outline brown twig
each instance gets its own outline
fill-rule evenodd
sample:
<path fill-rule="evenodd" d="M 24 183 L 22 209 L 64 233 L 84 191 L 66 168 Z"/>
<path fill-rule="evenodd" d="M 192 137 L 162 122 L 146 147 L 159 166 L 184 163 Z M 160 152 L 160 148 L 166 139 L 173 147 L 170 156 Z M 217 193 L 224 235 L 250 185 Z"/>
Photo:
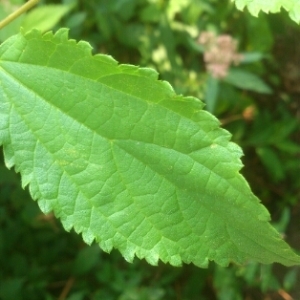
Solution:
<path fill-rule="evenodd" d="M 75 278 L 74 277 L 70 277 L 66 283 L 58 299 L 58 300 L 62 300 L 66 299 L 66 298 L 70 291 L 75 281 Z"/>
<path fill-rule="evenodd" d="M 287 292 L 282 289 L 280 289 L 279 291 L 278 289 L 278 294 L 285 300 L 293 300 L 293 299 Z"/>

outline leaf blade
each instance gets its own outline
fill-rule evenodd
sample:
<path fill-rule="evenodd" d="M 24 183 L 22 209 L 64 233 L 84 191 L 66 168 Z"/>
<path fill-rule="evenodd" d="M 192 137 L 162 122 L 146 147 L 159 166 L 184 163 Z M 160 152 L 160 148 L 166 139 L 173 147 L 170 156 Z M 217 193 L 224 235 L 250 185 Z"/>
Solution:
<path fill-rule="evenodd" d="M 252 91 L 259 93 L 266 94 L 271 94 L 272 92 L 271 88 L 260 78 L 254 74 L 240 69 L 235 68 L 230 70 L 229 70 L 228 74 L 224 79 L 224 81 L 238 88 L 239 88 Z"/>
<path fill-rule="evenodd" d="M 267 0 L 263 1 L 259 0 L 233 0 L 235 3 L 238 9 L 243 10 L 246 6 L 252 15 L 257 16 L 260 11 L 262 11 L 266 13 L 276 13 L 280 12 L 281 8 L 283 8 L 288 11 L 291 19 L 298 23 L 300 22 L 300 5 L 298 0 Z"/>
<path fill-rule="evenodd" d="M 54 36 L 51 32 L 43 35 L 36 31 L 14 37 L 0 46 L 0 73 L 2 98 L 0 102 L 0 143 L 4 145 L 5 160 L 8 167 L 16 166 L 16 170 L 21 172 L 23 185 L 29 184 L 30 193 L 45 213 L 53 210 L 68 231 L 73 228 L 90 244 L 95 239 L 104 251 L 109 251 L 115 246 L 129 262 L 136 256 L 145 259 L 152 264 L 157 264 L 158 259 L 176 265 L 186 262 L 205 267 L 211 259 L 222 265 L 226 265 L 231 261 L 243 263 L 252 258 L 267 263 L 277 261 L 289 265 L 299 263 L 299 259 L 281 239 L 279 234 L 268 224 L 269 214 L 250 190 L 246 182 L 238 172 L 242 165 L 240 161 L 241 149 L 229 141 L 231 135 L 219 127 L 219 122 L 210 114 L 202 110 L 203 104 L 197 98 L 177 96 L 168 84 L 157 80 L 157 74 L 153 70 L 118 64 L 107 56 L 92 56 L 90 47 L 87 43 L 68 40 L 67 30 L 60 30 Z"/>

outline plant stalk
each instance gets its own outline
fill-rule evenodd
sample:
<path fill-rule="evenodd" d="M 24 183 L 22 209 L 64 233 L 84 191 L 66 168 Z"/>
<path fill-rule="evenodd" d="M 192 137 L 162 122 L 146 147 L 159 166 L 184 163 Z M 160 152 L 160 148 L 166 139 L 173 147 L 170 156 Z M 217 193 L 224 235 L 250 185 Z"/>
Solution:
<path fill-rule="evenodd" d="M 14 12 L 9 15 L 3 20 L 0 23 L 0 30 L 3 28 L 18 17 L 22 14 L 24 13 L 37 4 L 40 0 L 30 0 L 24 4 Z"/>

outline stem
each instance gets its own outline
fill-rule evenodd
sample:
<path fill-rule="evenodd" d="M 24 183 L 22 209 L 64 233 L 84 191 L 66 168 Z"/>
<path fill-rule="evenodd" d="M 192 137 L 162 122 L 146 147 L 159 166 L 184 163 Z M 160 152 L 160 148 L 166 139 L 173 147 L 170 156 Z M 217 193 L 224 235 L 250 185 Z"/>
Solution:
<path fill-rule="evenodd" d="M 36 5 L 39 1 L 40 0 L 30 0 L 24 4 L 14 12 L 9 15 L 3 20 L 0 23 L 0 30 L 3 28 L 18 17 L 19 16 L 24 13 L 31 8 Z"/>

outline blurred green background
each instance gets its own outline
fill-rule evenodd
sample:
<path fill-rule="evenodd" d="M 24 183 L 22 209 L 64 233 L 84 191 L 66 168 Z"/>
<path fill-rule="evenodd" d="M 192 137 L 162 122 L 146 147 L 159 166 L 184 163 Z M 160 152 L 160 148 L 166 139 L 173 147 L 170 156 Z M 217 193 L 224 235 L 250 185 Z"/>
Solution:
<path fill-rule="evenodd" d="M 44 0 L 30 12 L 20 18 L 0 32 L 0 42 L 18 32 L 20 25 L 26 30 L 36 27 L 44 31 L 64 27 L 70 28 L 70 37 L 77 40 L 84 39 L 92 45 L 95 53 L 110 54 L 121 63 L 127 63 L 155 68 L 159 73 L 160 79 L 169 81 L 178 93 L 196 96 L 206 102 L 206 108 L 221 120 L 222 126 L 232 133 L 234 141 L 243 148 L 245 155 L 242 160 L 245 165 L 242 171 L 254 192 L 271 212 L 273 223 L 290 245 L 300 252 L 300 52 L 300 26 L 291 21 L 286 13 L 271 15 L 260 14 L 259 19 L 237 10 L 229 0 L 78 0 L 48 1 Z M 116 250 L 109 254 L 103 253 L 97 245 L 86 246 L 74 232 L 67 233 L 53 216 L 41 214 L 37 204 L 31 200 L 27 190 L 21 190 L 19 176 L 5 168 L 1 156 L 0 169 L 0 300 L 38 299 L 80 300 L 84 299 L 153 300 L 167 299 L 190 300 L 278 300 L 300 299 L 300 267 L 286 268 L 276 264 L 268 266 L 250 262 L 243 266 L 231 265 L 227 268 L 221 268 L 212 262 L 208 269 L 200 269 L 192 265 L 176 268 L 162 264 L 157 267 L 150 266 L 144 261 L 136 261 L 132 264 L 127 263 Z M 1 0 L 0 5 L 0 19 L 15 10 L 24 0 Z M 223 60 L 233 51 L 240 57 L 239 61 L 230 65 Z M 203 33 L 215 36 L 210 45 L 201 42 L 199 38 Z M 211 66 L 224 69 L 221 77 L 211 71 Z M 228 40 L 235 45 L 236 49 L 228 48 Z"/>

